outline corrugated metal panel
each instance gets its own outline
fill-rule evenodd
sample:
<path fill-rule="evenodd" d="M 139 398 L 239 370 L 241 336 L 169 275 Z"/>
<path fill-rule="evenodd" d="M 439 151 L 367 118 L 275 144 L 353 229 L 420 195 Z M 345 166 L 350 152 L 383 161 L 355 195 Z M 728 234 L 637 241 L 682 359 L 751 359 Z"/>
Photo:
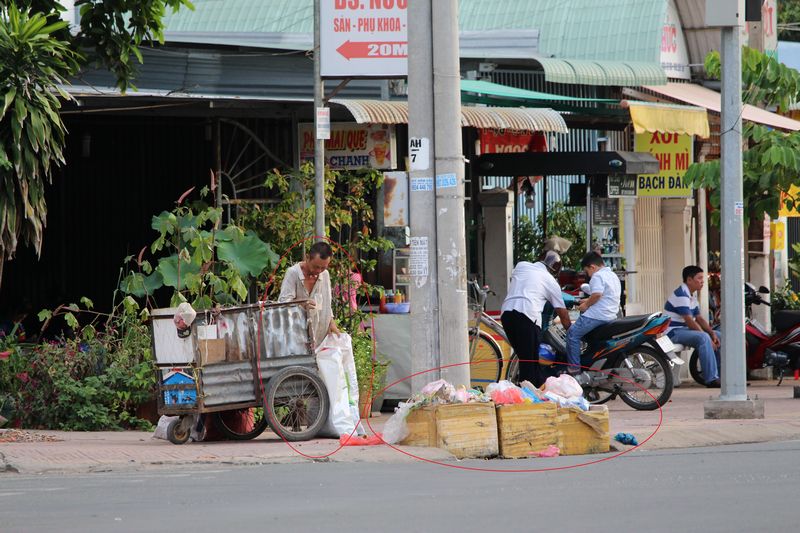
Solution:
<path fill-rule="evenodd" d="M 182 9 L 175 13 L 168 13 L 163 20 L 168 34 L 174 32 L 235 32 L 239 33 L 250 32 L 266 32 L 309 33 L 313 31 L 313 0 L 224 0 L 193 0 L 194 10 Z"/>
<path fill-rule="evenodd" d="M 550 0 L 506 0 L 502 2 L 488 2 L 484 0 L 460 0 L 460 26 L 462 30 L 537 28 L 541 31 L 539 49 L 543 55 L 579 59 L 598 59 L 658 62 L 660 57 L 661 32 L 666 13 L 667 0 L 605 0 L 600 7 L 596 0 L 571 0 L 567 2 L 557 2 Z"/>
<path fill-rule="evenodd" d="M 210 406 L 251 402 L 255 401 L 256 393 L 252 362 L 247 360 L 236 363 L 228 363 L 205 366 L 201 371 L 203 400 L 205 405 Z"/>
<path fill-rule="evenodd" d="M 691 67 L 697 73 L 703 73 L 703 65 L 706 55 L 712 51 L 721 49 L 721 33 L 718 28 L 707 28 L 704 21 L 705 9 L 704 1 L 696 0 L 675 0 L 689 53 L 689 63 L 696 66 Z"/>
<path fill-rule="evenodd" d="M 238 97 L 313 101 L 313 61 L 303 55 L 275 55 L 268 53 L 237 53 L 209 52 L 204 50 L 172 48 L 142 48 L 144 62 L 135 81 L 136 85 L 144 90 L 161 90 L 173 95 L 224 95 L 228 97 Z M 347 98 L 364 98 L 381 99 L 386 81 L 362 79 L 350 81 L 339 94 Z M 87 85 L 93 88 L 113 88 L 116 84 L 114 78 L 104 69 L 86 69 L 78 79 L 72 81 L 77 85 Z M 137 94 L 132 91 L 127 94 L 133 98 Z"/>
<path fill-rule="evenodd" d="M 503 129 L 511 129 L 519 131 L 568 132 L 567 127 L 561 115 L 553 110 L 545 108 L 507 108 L 462 106 L 461 126 L 466 127 Z M 371 123 L 400 124 L 408 122 L 408 106 L 406 102 L 400 102 L 373 100 L 355 100 L 335 99 L 330 102 L 348 108 L 357 123 Z"/>

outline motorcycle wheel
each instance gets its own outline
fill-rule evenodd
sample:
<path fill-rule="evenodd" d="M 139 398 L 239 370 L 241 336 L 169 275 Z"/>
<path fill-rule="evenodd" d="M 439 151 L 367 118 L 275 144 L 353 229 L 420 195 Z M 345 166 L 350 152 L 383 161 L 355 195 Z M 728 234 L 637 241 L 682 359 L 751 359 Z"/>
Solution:
<path fill-rule="evenodd" d="M 691 376 L 697 383 L 701 385 L 705 385 L 705 380 L 703 376 L 702 369 L 699 359 L 699 356 L 696 350 L 693 350 L 692 354 L 689 360 L 689 371 Z"/>
<path fill-rule="evenodd" d="M 619 391 L 620 398 L 628 405 L 637 410 L 654 410 L 665 404 L 670 398 L 673 388 L 673 376 L 668 362 L 664 355 L 652 348 L 643 345 L 636 348 L 621 361 L 627 361 L 631 363 L 633 368 L 645 369 L 649 371 L 652 377 L 652 384 L 648 390 L 649 394 L 643 390 L 629 391 Z M 655 396 L 655 401 L 650 395 Z"/>

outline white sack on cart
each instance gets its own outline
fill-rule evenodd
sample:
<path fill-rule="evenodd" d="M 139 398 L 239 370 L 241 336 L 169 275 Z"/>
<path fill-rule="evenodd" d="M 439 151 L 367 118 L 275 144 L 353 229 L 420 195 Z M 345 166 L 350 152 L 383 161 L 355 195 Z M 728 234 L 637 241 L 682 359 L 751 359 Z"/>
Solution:
<path fill-rule="evenodd" d="M 326 337 L 316 351 L 318 369 L 321 377 L 327 388 L 330 401 L 330 409 L 327 422 L 318 435 L 326 437 L 338 438 L 342 435 L 350 435 L 355 431 L 359 434 L 366 434 L 360 423 L 358 411 L 358 387 L 351 341 L 350 336 L 345 334 L 337 335 L 331 335 Z"/>
<path fill-rule="evenodd" d="M 167 430 L 170 423 L 174 420 L 180 418 L 176 416 L 170 416 L 162 415 L 159 419 L 152 438 L 168 440 L 168 434 Z"/>

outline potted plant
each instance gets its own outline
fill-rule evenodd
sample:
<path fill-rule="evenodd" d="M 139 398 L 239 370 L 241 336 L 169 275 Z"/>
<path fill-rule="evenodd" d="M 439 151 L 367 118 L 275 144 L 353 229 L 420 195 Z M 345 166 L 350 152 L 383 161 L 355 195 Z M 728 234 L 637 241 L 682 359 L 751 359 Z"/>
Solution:
<path fill-rule="evenodd" d="M 362 418 L 370 417 L 373 407 L 379 408 L 382 401 L 382 394 L 378 395 L 385 386 L 389 361 L 377 354 L 373 358 L 373 340 L 367 332 L 357 332 L 352 337 L 353 352 L 359 389 L 359 411 Z"/>

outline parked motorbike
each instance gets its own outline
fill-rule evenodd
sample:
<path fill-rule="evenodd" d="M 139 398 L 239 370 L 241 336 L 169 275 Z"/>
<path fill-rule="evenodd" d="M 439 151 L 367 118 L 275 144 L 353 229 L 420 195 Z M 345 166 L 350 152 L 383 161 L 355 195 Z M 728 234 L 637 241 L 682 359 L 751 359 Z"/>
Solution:
<path fill-rule="evenodd" d="M 585 397 L 592 404 L 604 404 L 618 396 L 629 406 L 638 410 L 653 410 L 669 401 L 673 388 L 672 362 L 674 346 L 665 333 L 669 325 L 669 318 L 660 312 L 617 319 L 592 331 L 583 339 L 581 360 L 584 367 L 581 377 Z M 566 369 L 566 330 L 558 323 L 553 323 L 543 333 L 543 342 L 552 346 L 556 353 L 559 371 Z M 508 379 L 514 381 L 518 376 L 518 362 L 514 358 L 509 362 Z M 568 308 L 578 303 L 581 299 L 564 298 Z"/>
<path fill-rule="evenodd" d="M 784 376 L 794 370 L 800 369 L 800 311 L 794 310 L 783 310 L 773 313 L 772 320 L 775 331 L 770 333 L 756 320 L 747 317 L 745 325 L 746 357 L 748 371 L 771 366 L 778 375 L 780 385 Z M 745 305 L 748 310 L 754 305 L 771 305 L 760 296 L 770 291 L 764 286 L 757 289 L 751 283 L 745 283 Z M 693 379 L 701 384 L 705 383 L 696 349 L 689 358 L 689 370 Z"/>

